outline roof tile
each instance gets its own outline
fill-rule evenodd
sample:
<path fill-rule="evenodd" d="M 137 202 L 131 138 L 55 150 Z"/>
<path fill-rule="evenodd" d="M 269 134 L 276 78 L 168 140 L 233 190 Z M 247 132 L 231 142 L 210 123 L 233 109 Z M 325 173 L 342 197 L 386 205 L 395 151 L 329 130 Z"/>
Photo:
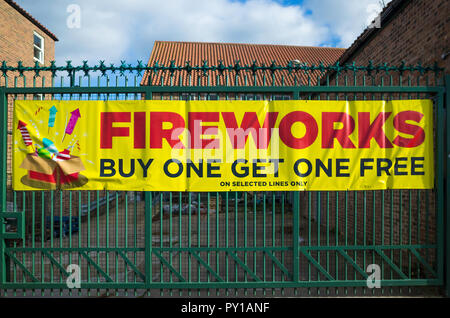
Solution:
<path fill-rule="evenodd" d="M 205 60 L 209 66 L 219 65 L 220 61 L 226 66 L 233 65 L 238 61 L 241 66 L 250 65 L 255 61 L 259 66 L 263 65 L 270 66 L 273 61 L 278 65 L 286 66 L 291 60 L 298 60 L 302 63 L 318 65 L 321 61 L 324 65 L 333 64 L 338 60 L 345 50 L 340 48 L 296 46 L 288 45 L 253 44 L 225 43 L 189 42 L 155 41 L 149 61 L 147 66 L 154 66 L 156 62 L 160 65 L 169 66 L 172 60 L 178 66 L 184 66 L 188 60 L 192 66 L 201 66 Z M 208 78 L 199 73 L 192 72 L 190 80 L 186 71 L 175 71 L 172 78 L 168 72 L 146 72 L 140 85 L 161 85 L 161 80 L 166 85 L 180 85 L 179 81 L 181 76 L 182 85 L 197 85 L 198 81 L 203 85 L 207 85 Z M 264 80 L 267 85 L 294 85 L 294 74 L 290 74 L 286 71 L 280 71 L 275 74 L 273 83 L 271 72 L 265 72 L 265 76 L 259 71 L 256 77 L 256 83 L 253 82 L 253 76 L 251 72 L 247 73 L 248 85 L 264 85 Z M 215 86 L 219 72 L 209 72 L 209 84 Z M 228 85 L 232 86 L 236 85 L 234 72 L 228 72 Z M 309 74 L 309 79 L 313 86 L 317 81 L 318 72 Z M 305 72 L 301 72 L 300 79 L 305 84 L 308 80 L 308 76 Z M 244 78 L 240 77 L 237 85 L 244 85 Z M 226 79 L 219 79 L 223 86 Z"/>

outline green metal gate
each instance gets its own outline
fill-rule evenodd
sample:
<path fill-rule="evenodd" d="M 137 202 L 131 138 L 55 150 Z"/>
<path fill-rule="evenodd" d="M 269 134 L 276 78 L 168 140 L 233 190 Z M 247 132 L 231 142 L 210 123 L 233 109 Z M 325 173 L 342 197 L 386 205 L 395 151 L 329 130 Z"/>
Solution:
<path fill-rule="evenodd" d="M 446 223 L 445 183 L 448 179 L 445 137 L 449 143 L 444 100 L 447 88 L 440 80 L 441 71 L 438 67 L 370 65 L 275 65 L 245 65 L 189 66 L 164 65 L 143 66 L 141 62 L 134 66 L 123 63 L 119 66 L 101 64 L 91 67 L 86 63 L 76 68 L 69 63 L 59 68 L 53 63 L 48 67 L 7 66 L 4 61 L 0 67 L 0 152 L 2 166 L 0 170 L 0 293 L 5 296 L 72 295 L 154 295 L 226 295 L 380 295 L 423 292 L 423 287 L 430 287 L 432 293 L 438 293 L 448 275 Z M 433 98 L 435 119 L 436 187 L 432 190 L 402 190 L 335 192 L 249 192 L 182 193 L 82 191 L 52 191 L 16 192 L 11 190 L 11 109 L 13 100 L 30 98 L 84 100 L 129 99 L 273 99 L 376 100 Z M 381 269 L 381 288 L 367 288 L 368 264 L 378 264 Z M 66 267 L 70 264 L 78 264 L 81 274 L 81 288 L 69 289 L 66 282 L 71 273 Z M 190 86 L 172 84 L 183 72 L 188 75 Z M 138 86 L 143 72 L 148 72 L 152 85 Z M 257 86 L 257 77 L 263 84 Z"/>

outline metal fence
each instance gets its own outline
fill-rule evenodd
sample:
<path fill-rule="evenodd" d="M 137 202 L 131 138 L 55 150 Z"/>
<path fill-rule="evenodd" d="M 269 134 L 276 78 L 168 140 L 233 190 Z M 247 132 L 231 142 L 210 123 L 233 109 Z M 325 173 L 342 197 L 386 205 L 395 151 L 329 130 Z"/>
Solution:
<path fill-rule="evenodd" d="M 14 68 L 3 62 L 0 67 L 0 132 L 1 176 L 0 207 L 0 294 L 7 296 L 30 296 L 53 295 L 92 296 L 113 295 L 136 296 L 168 295 L 177 296 L 233 296 L 382 295 L 440 293 L 446 279 L 445 246 L 446 203 L 445 194 L 446 170 L 446 117 L 444 99 L 448 88 L 443 83 L 442 71 L 439 67 L 373 65 L 315 65 L 297 64 L 279 65 L 241 64 L 208 66 L 207 61 L 200 66 L 153 65 L 145 66 L 140 62 L 134 66 L 123 63 L 119 66 L 101 64 L 91 67 L 85 62 L 80 67 L 54 65 L 26 67 L 20 62 Z M 90 100 L 131 99 L 222 99 L 251 100 L 264 99 L 369 100 L 414 99 L 431 98 L 434 102 L 436 187 L 432 190 L 405 190 L 330 192 L 227 192 L 201 193 L 77 191 L 44 191 L 16 192 L 11 189 L 11 122 L 13 102 L 19 99 Z M 367 288 L 368 264 L 378 264 L 381 269 L 381 288 Z M 81 271 L 81 288 L 69 289 L 65 281 L 71 274 L 67 268 L 69 264 L 77 264 Z M 145 72 L 150 85 L 139 85 Z M 184 77 L 187 81 L 172 81 Z M 262 85 L 256 85 L 258 77 Z"/>

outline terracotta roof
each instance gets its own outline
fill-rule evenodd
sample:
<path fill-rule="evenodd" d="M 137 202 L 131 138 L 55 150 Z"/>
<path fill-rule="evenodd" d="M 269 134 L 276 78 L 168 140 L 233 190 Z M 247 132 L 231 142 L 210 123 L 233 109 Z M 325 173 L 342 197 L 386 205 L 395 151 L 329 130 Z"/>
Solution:
<path fill-rule="evenodd" d="M 252 65 L 255 60 L 258 66 L 264 64 L 269 67 L 274 60 L 277 65 L 286 66 L 291 60 L 297 60 L 301 63 L 313 64 L 317 65 L 322 61 L 325 65 L 335 63 L 346 49 L 338 48 L 297 46 L 287 45 L 225 43 L 186 42 L 155 41 L 148 64 L 148 66 L 154 66 L 156 62 L 160 65 L 169 66 L 172 61 L 178 66 L 184 66 L 188 60 L 191 66 L 202 66 L 204 60 L 208 61 L 208 66 L 219 65 L 220 61 L 226 66 L 234 65 L 238 59 L 241 66 Z M 179 85 L 179 79 L 181 74 L 182 85 L 196 85 L 200 78 L 202 85 L 207 85 L 207 78 L 198 72 L 191 72 L 192 77 L 190 82 L 186 71 L 175 71 L 171 80 L 170 73 L 166 72 L 146 72 L 141 82 L 142 85 L 161 85 L 161 76 L 163 76 L 164 85 Z M 274 85 L 294 85 L 295 72 L 290 75 L 287 71 L 276 71 Z M 209 85 L 216 85 L 218 71 L 210 71 L 209 76 Z M 228 74 L 228 85 L 235 86 L 235 73 L 225 71 L 224 75 Z M 263 72 L 257 71 L 256 85 L 263 85 Z M 272 79 L 271 72 L 265 72 L 266 80 L 266 85 L 272 85 Z M 246 72 L 248 80 L 247 85 L 253 85 L 253 76 L 251 72 Z M 301 80 L 304 84 L 308 79 L 306 72 L 300 71 Z M 316 82 L 318 74 L 310 74 L 312 86 Z M 240 76 L 237 85 L 245 85 L 244 76 Z M 223 75 L 219 85 L 225 85 Z"/>
<path fill-rule="evenodd" d="M 58 38 L 51 32 L 38 21 L 29 13 L 21 7 L 15 2 L 11 0 L 5 0 L 5 2 L 12 6 L 15 9 L 26 18 L 31 22 L 34 24 L 55 41 L 58 41 Z"/>

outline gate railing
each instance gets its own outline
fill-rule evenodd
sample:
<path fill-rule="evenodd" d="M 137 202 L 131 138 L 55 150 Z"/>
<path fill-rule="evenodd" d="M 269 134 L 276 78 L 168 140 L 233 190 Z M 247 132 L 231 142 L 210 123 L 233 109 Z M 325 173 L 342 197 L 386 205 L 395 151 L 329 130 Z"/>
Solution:
<path fill-rule="evenodd" d="M 336 293 L 349 294 L 367 291 L 367 264 L 381 263 L 383 293 L 394 293 L 392 287 L 441 286 L 449 276 L 448 249 L 448 212 L 444 184 L 449 182 L 445 156 L 450 148 L 444 101 L 448 94 L 449 87 L 440 82 L 442 70 L 435 65 L 431 67 L 399 65 L 313 65 L 289 63 L 283 66 L 275 64 L 225 65 L 174 65 L 130 65 L 123 62 L 118 66 L 108 65 L 101 61 L 98 65 L 58 66 L 53 62 L 47 67 L 18 65 L 13 67 L 4 62 L 0 66 L 0 151 L 2 167 L 0 173 L 0 221 L 0 288 L 6 290 L 27 289 L 68 289 L 65 280 L 70 274 L 65 267 L 72 261 L 83 265 L 81 289 L 132 289 L 136 295 L 136 290 L 163 289 L 225 289 L 260 289 L 291 288 L 297 293 L 335 289 Z M 145 193 L 140 201 L 140 193 L 62 192 L 58 191 L 19 193 L 10 189 L 10 157 L 11 109 L 13 99 L 31 98 L 50 99 L 253 99 L 297 99 L 352 100 L 429 98 L 434 99 L 436 160 L 436 185 L 434 190 L 398 190 L 349 192 L 215 193 Z M 8 226 L 16 227 L 15 234 L 6 234 Z M 66 232 L 62 225 L 65 216 L 68 221 Z M 57 77 L 61 71 L 68 76 Z"/>

